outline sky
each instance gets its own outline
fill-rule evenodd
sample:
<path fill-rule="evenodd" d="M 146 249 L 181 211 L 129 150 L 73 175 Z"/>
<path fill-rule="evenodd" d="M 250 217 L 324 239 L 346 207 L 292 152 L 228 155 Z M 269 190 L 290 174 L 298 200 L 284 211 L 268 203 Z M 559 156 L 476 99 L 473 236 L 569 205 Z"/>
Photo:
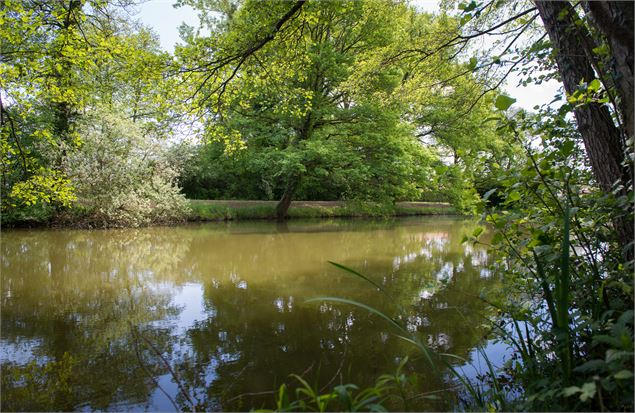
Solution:
<path fill-rule="evenodd" d="M 196 11 L 189 7 L 173 8 L 174 0 L 149 0 L 137 7 L 139 13 L 136 17 L 147 26 L 151 27 L 160 37 L 161 45 L 164 50 L 172 52 L 175 45 L 180 42 L 178 28 L 183 22 L 197 27 L 198 19 Z M 532 84 L 526 87 L 517 86 L 520 77 L 511 73 L 504 88 L 505 93 L 517 100 L 514 106 L 530 110 L 535 106 L 550 102 L 560 89 L 560 83 L 554 80 L 538 85 Z M 412 4 L 420 10 L 434 13 L 438 8 L 438 0 L 411 0 Z"/>

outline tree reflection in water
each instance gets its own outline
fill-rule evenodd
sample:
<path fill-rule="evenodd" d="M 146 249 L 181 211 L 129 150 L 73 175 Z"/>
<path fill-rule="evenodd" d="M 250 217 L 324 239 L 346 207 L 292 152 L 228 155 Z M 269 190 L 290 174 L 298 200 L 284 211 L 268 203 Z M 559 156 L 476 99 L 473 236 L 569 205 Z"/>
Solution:
<path fill-rule="evenodd" d="M 493 290 L 499 281 L 485 270 L 488 258 L 485 249 L 460 245 L 463 234 L 472 232 L 474 223 L 455 219 L 435 218 L 381 222 L 351 221 L 290 222 L 283 232 L 270 222 L 110 231 L 17 231 L 3 234 L 2 348 L 29 348 L 20 359 L 3 355 L 2 399 L 5 410 L 118 409 L 174 410 L 170 397 L 181 409 L 191 405 L 184 393 L 202 410 L 246 410 L 272 406 L 274 397 L 270 392 L 288 380 L 291 373 L 301 374 L 319 387 L 349 382 L 370 386 L 379 375 L 394 371 L 401 357 L 410 356 L 407 372 L 417 375 L 417 391 L 424 392 L 447 388 L 447 374 L 433 372 L 412 346 L 397 338 L 386 322 L 360 308 L 332 303 L 304 303 L 314 296 L 339 296 L 366 303 L 396 317 L 433 348 L 467 358 L 484 334 L 478 329 L 486 307 L 477 297 L 481 290 Z M 385 292 L 379 292 L 369 284 L 328 264 L 328 259 L 354 268 L 380 284 Z M 451 393 L 443 399 L 415 406 L 419 409 L 450 409 Z M 177 375 L 186 392 L 179 391 L 172 374 Z M 131 335 L 131 325 L 141 336 Z"/>

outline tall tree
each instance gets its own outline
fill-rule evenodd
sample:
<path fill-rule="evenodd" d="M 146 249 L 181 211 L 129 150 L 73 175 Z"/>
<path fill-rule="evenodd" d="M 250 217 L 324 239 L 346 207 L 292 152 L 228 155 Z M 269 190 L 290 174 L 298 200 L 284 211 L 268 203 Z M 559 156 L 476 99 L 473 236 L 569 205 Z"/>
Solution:
<path fill-rule="evenodd" d="M 616 124 L 607 106 L 601 103 L 592 101 L 575 106 L 574 113 L 594 174 L 602 190 L 609 193 L 617 184 L 620 193 L 625 194 L 632 189 L 632 161 L 626 157 L 630 151 L 626 143 L 627 139 Z M 594 42 L 576 11 L 569 2 L 536 1 L 536 5 L 556 53 L 556 60 L 564 88 L 569 95 L 574 95 L 583 84 L 589 84 L 596 79 L 591 48 Z M 614 21 L 615 29 L 620 35 L 613 36 L 612 53 L 619 67 L 623 67 L 626 72 L 632 68 L 633 45 L 633 38 L 628 42 L 623 41 L 624 33 L 633 33 L 633 21 L 631 13 L 630 21 L 627 14 L 621 21 Z M 616 222 L 616 230 L 623 246 L 633 241 L 633 224 L 632 215 Z M 616 83 L 626 85 L 620 89 L 621 104 L 615 109 L 633 109 L 632 70 L 629 78 Z M 632 119 L 632 113 L 622 112 L 622 119 Z M 593 7 L 604 12 L 605 7 Z M 628 77 L 628 72 L 619 74 Z M 627 125 L 626 130 L 633 127 Z M 627 61 L 630 54 L 631 62 Z"/>
<path fill-rule="evenodd" d="M 382 143 L 386 157 L 381 162 L 393 164 L 395 175 L 400 169 L 399 152 L 403 155 L 409 139 L 400 119 L 400 109 L 391 95 L 401 84 L 405 73 L 396 65 L 381 65 L 376 57 L 406 37 L 412 11 L 403 4 L 393 4 L 376 1 L 363 2 L 339 1 L 298 3 L 286 11 L 281 18 L 269 23 L 280 7 L 279 3 L 264 4 L 247 2 L 232 14 L 230 21 L 211 35 L 218 40 L 210 54 L 213 60 L 206 62 L 200 53 L 190 52 L 190 56 L 196 56 L 195 63 L 190 65 L 189 73 L 200 71 L 197 91 L 204 102 L 211 102 L 219 115 L 209 118 L 209 131 L 228 138 L 239 137 L 246 146 L 262 144 L 266 137 L 280 136 L 278 140 L 266 144 L 270 150 L 274 148 L 287 160 L 280 164 L 284 169 L 284 188 L 277 207 L 278 218 L 284 217 L 305 176 L 320 166 L 310 154 L 315 145 L 310 142 L 322 142 L 325 148 L 340 141 L 340 151 L 354 153 L 352 146 L 356 145 L 358 154 L 367 158 L 367 164 L 382 160 Z M 393 185 L 388 168 L 384 166 L 384 176 L 372 171 L 375 176 L 367 182 L 377 186 Z M 236 53 L 235 48 L 239 37 L 256 39 Z M 271 29 L 264 30 L 252 22 L 264 20 Z M 384 21 L 391 21 L 393 25 L 387 28 Z M 261 32 L 273 34 L 263 36 Z"/>
<path fill-rule="evenodd" d="M 589 10 L 594 21 L 606 38 L 612 52 L 612 68 L 615 72 L 615 85 L 620 98 L 620 110 L 623 117 L 625 130 L 628 137 L 633 138 L 635 134 L 634 126 L 635 108 L 633 104 L 634 86 L 634 56 L 633 52 L 634 28 L 634 3 L 630 1 L 585 1 L 585 7 Z"/>
<path fill-rule="evenodd" d="M 90 18 L 87 9 L 97 14 L 106 12 L 109 2 L 76 0 L 53 2 L 37 0 L 20 1 L 6 0 L 0 7 L 0 17 L 3 21 L 0 31 L 0 42 L 2 49 L 0 60 L 0 73 L 2 77 L 1 115 L 2 131 L 2 208 L 3 212 L 20 205 L 31 205 L 41 202 L 69 205 L 74 198 L 71 184 L 61 169 L 61 157 L 52 155 L 54 150 L 42 150 L 43 146 L 58 148 L 77 145 L 79 140 L 73 128 L 77 118 L 90 99 L 91 95 L 81 77 L 98 63 L 101 58 L 109 53 L 108 45 L 97 31 L 88 31 Z M 64 149 L 56 153 L 63 155 Z"/>

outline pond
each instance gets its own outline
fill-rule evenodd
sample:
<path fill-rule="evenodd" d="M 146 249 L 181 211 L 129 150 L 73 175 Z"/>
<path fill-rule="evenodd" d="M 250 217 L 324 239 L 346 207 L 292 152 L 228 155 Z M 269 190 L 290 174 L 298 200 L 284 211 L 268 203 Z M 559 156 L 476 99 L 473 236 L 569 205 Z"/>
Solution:
<path fill-rule="evenodd" d="M 369 305 L 394 318 L 434 350 L 473 360 L 476 346 L 485 344 L 481 325 L 488 309 L 478 294 L 495 288 L 501 281 L 487 270 L 488 254 L 485 248 L 460 243 L 463 235 L 473 232 L 476 222 L 452 217 L 426 217 L 377 221 L 349 220 L 218 223 L 122 230 L 19 230 L 2 232 L 2 289 L 1 320 L 2 400 L 3 410 L 138 410 L 161 411 L 190 408 L 237 411 L 275 407 L 273 391 L 285 382 L 292 387 L 298 383 L 289 375 L 298 374 L 319 388 L 330 389 L 341 383 L 355 383 L 361 387 L 372 385 L 381 374 L 394 373 L 402 357 L 409 356 L 406 372 L 416 378 L 415 385 L 423 397 L 414 397 L 407 408 L 418 410 L 450 410 L 455 397 L 447 372 L 432 370 L 419 350 L 398 337 L 399 332 L 381 317 L 355 305 L 324 300 L 306 301 L 316 297 L 341 297 Z M 368 282 L 327 262 L 337 262 L 360 272 L 383 288 L 381 292 Z"/>

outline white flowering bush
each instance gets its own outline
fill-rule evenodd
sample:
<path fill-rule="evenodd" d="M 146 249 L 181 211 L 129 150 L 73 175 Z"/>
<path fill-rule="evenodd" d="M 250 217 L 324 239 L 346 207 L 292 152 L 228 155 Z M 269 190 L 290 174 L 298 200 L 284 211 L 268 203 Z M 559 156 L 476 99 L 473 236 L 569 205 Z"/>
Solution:
<path fill-rule="evenodd" d="M 143 130 L 139 124 L 134 123 L 123 115 L 103 110 L 94 110 L 79 124 L 78 133 L 82 143 L 79 148 L 65 155 L 65 169 L 75 188 L 77 199 L 77 213 L 72 215 L 83 224 L 101 227 L 133 227 L 174 222 L 184 220 L 188 212 L 188 203 L 176 184 L 176 179 L 179 173 L 178 169 L 173 162 L 168 161 L 165 147 Z"/>

